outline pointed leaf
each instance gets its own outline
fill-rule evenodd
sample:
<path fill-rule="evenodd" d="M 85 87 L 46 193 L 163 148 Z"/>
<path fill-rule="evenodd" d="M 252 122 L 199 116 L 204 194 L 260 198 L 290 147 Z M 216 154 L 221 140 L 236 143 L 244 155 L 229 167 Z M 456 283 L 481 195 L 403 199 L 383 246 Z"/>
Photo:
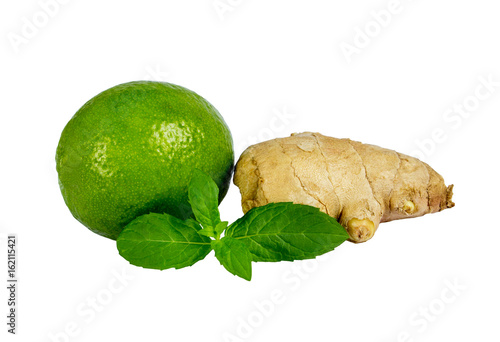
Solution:
<path fill-rule="evenodd" d="M 228 237 L 223 237 L 221 240 L 212 240 L 212 247 L 215 251 L 215 255 L 221 264 L 231 273 L 249 281 L 251 280 L 251 266 L 252 256 L 244 242 Z"/>
<path fill-rule="evenodd" d="M 244 242 L 252 254 L 254 261 L 268 261 L 272 262 L 285 260 L 289 261 L 314 258 L 332 250 L 349 238 L 347 232 L 335 219 L 311 206 L 288 203 L 271 203 L 264 206 L 251 209 L 244 216 L 233 223 L 227 228 L 225 235 Z"/>
<path fill-rule="evenodd" d="M 216 184 L 211 177 L 199 169 L 195 169 L 192 178 L 188 187 L 188 195 L 191 206 L 196 219 L 204 228 L 209 226 L 214 227 L 221 222 L 218 207 L 218 200 L 219 190 Z"/>
<path fill-rule="evenodd" d="M 211 251 L 210 238 L 198 234 L 201 228 L 199 224 L 193 220 L 182 221 L 173 216 L 166 214 L 151 213 L 146 215 L 141 216 L 129 223 L 120 234 L 117 240 L 117 247 L 121 256 L 128 260 L 131 264 L 145 268 L 160 269 L 176 268 L 177 269 L 190 266 L 202 259 Z"/>

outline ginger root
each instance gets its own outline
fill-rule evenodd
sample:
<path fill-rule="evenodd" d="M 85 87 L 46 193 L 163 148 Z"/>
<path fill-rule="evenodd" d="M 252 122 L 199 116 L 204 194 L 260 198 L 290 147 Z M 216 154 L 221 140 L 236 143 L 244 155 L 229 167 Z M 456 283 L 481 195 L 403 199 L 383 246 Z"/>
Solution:
<path fill-rule="evenodd" d="M 340 139 L 324 136 L 318 133 L 305 132 L 288 137 L 270 140 L 248 147 L 241 155 L 235 169 L 234 182 L 239 188 L 242 196 L 242 208 L 245 213 L 252 208 L 274 202 L 290 202 L 314 206 L 333 217 L 346 229 L 352 242 L 364 242 L 372 238 L 380 223 L 398 219 L 416 217 L 453 207 L 452 196 L 453 185 L 446 186 L 442 177 L 428 165 L 415 158 L 391 150 L 346 139 Z"/>

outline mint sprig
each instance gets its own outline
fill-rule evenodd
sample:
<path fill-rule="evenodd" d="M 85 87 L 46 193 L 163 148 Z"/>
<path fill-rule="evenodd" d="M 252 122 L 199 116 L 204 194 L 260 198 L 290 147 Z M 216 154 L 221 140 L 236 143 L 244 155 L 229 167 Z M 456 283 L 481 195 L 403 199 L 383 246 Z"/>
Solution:
<path fill-rule="evenodd" d="M 311 206 L 288 203 L 271 203 L 262 207 L 254 208 L 229 226 L 227 221 L 221 221 L 218 206 L 218 188 L 210 176 L 199 170 L 195 170 L 188 188 L 188 197 L 195 219 L 182 220 L 167 214 L 150 213 L 136 218 L 125 227 L 117 239 L 118 252 L 133 265 L 155 269 L 180 268 L 190 266 L 201 260 L 212 250 L 222 266 L 231 273 L 249 281 L 252 275 L 251 262 L 263 261 L 270 262 L 310 259 L 332 250 L 349 238 L 347 232 L 335 219 Z"/>

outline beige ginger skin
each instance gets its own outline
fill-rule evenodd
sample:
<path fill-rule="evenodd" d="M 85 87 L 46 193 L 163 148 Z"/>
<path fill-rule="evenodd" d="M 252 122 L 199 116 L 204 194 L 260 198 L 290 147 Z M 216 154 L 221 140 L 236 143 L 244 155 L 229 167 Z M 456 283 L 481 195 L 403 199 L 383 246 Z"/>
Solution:
<path fill-rule="evenodd" d="M 249 147 L 242 153 L 235 169 L 234 182 L 239 188 L 242 196 L 242 208 L 245 213 L 252 208 L 274 202 L 291 202 L 314 206 L 333 217 L 346 229 L 352 242 L 364 242 L 372 238 L 380 222 L 415 217 L 453 207 L 452 196 L 453 185 L 446 186 L 442 177 L 427 164 L 415 158 L 387 149 L 346 139 L 339 139 L 325 136 L 318 133 L 305 132 L 263 142 Z"/>

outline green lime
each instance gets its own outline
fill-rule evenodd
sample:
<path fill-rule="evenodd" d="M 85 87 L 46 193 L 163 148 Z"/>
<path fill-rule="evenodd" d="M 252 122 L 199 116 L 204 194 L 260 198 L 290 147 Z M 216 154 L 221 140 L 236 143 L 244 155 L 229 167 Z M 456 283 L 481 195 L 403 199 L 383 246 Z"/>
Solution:
<path fill-rule="evenodd" d="M 60 188 L 66 204 L 75 218 L 95 233 L 115 240 L 124 226 L 137 217 L 150 212 L 167 213 L 183 219 L 191 216 L 192 212 L 188 202 L 187 187 L 194 169 L 198 168 L 212 177 L 219 187 L 219 202 L 223 199 L 228 189 L 233 168 L 234 156 L 232 138 L 229 130 L 221 115 L 207 100 L 187 89 L 170 83 L 139 81 L 119 85 L 100 93 L 81 107 L 64 128 L 57 148 L 56 162 Z"/>

